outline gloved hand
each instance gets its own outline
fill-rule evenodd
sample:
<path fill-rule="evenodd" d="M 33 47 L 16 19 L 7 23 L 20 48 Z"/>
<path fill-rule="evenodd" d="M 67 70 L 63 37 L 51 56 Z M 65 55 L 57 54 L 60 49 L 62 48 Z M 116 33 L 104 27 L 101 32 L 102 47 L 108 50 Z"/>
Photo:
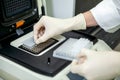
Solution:
<path fill-rule="evenodd" d="M 99 52 L 85 49 L 84 48 L 78 56 L 78 60 L 74 60 L 71 65 L 71 72 L 76 73 L 80 75 L 85 77 L 88 80 L 109 80 L 113 79 L 117 76 L 120 75 L 120 53 L 118 52 L 113 51 Z"/>
<path fill-rule="evenodd" d="M 73 30 L 86 29 L 86 24 L 83 14 L 80 14 L 72 18 L 66 19 L 59 19 L 46 16 L 43 16 L 34 26 L 34 39 L 36 44 L 38 44 L 47 40 L 50 38 L 63 33 L 69 31 Z"/>

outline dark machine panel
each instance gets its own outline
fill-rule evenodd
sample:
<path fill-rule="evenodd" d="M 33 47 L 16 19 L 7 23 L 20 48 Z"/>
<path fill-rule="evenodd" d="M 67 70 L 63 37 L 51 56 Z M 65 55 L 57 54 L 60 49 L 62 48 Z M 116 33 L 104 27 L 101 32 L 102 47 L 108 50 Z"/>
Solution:
<path fill-rule="evenodd" d="M 2 50 L 1 48 L 0 51 L 1 55 L 6 57 L 24 66 L 25 67 L 26 67 L 36 72 L 49 76 L 53 76 L 55 75 L 67 66 L 67 65 L 71 62 L 66 60 L 60 59 L 53 57 L 53 51 L 59 47 L 62 43 L 61 43 L 50 50 L 46 52 L 46 53 L 41 56 L 34 56 L 30 54 L 28 54 L 28 53 L 16 48 L 9 45 L 6 45 L 6 43 L 4 43 L 3 46 Z M 74 31 L 72 32 L 68 32 L 63 34 L 68 40 L 71 36 L 71 38 L 75 38 L 78 39 L 82 37 L 83 38 L 87 38 L 95 43 L 97 42 L 97 39 L 94 37 L 87 34 Z"/>

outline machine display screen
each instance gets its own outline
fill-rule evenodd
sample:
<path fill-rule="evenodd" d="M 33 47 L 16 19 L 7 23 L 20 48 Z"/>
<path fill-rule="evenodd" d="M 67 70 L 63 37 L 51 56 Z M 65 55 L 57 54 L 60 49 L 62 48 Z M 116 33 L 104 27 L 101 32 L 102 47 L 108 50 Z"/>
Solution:
<path fill-rule="evenodd" d="M 19 21 L 20 20 L 22 20 L 30 17 L 34 15 L 37 11 L 36 4 L 36 0 L 2 0 L 0 3 L 1 18 L 3 19 L 1 19 L 2 25 L 7 26 L 7 25 L 11 25 Z"/>
<path fill-rule="evenodd" d="M 32 6 L 31 0 L 3 0 L 4 5 L 3 3 L 6 17 L 10 17 L 17 14 L 25 11 L 31 8 Z"/>

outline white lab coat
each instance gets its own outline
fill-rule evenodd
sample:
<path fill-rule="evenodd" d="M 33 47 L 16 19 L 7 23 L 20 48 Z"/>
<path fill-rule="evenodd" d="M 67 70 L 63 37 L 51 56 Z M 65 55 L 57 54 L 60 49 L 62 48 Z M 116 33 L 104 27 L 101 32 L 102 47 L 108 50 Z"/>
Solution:
<path fill-rule="evenodd" d="M 120 29 L 120 0 L 104 0 L 97 5 L 97 6 L 92 9 L 91 10 L 92 13 L 94 17 L 98 24 L 99 26 L 100 24 L 100 27 L 104 29 L 106 31 L 111 32 L 112 29 L 113 31 L 112 32 L 116 31 L 116 30 Z"/>

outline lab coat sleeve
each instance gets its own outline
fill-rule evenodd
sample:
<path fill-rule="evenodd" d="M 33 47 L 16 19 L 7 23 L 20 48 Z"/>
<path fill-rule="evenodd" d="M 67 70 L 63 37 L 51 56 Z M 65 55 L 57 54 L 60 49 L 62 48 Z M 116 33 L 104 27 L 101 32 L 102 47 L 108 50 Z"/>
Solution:
<path fill-rule="evenodd" d="M 111 29 L 115 29 L 115 27 L 117 27 L 116 30 L 113 31 L 115 31 L 120 28 L 119 24 L 120 26 L 120 6 L 119 6 L 116 4 L 115 3 L 113 0 L 103 0 L 102 2 L 97 5 L 97 6 L 90 10 L 94 17 L 99 26 L 104 29 L 104 30 L 109 32 Z M 120 0 L 117 1 L 120 3 Z"/>

